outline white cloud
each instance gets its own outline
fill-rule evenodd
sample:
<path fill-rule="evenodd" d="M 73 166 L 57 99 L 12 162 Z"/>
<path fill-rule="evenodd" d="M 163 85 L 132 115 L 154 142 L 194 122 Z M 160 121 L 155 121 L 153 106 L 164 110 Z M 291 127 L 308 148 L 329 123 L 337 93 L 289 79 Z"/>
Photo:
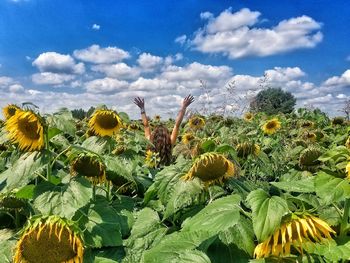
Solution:
<path fill-rule="evenodd" d="M 137 62 L 140 66 L 142 68 L 146 70 L 152 70 L 159 66 L 163 63 L 163 58 L 158 56 L 151 55 L 150 53 L 142 53 L 137 60 Z"/>
<path fill-rule="evenodd" d="M 59 86 L 70 81 L 74 79 L 76 77 L 73 75 L 67 74 L 63 74 L 48 72 L 42 72 L 40 73 L 36 73 L 32 75 L 32 79 L 33 83 L 40 85 L 52 85 Z"/>
<path fill-rule="evenodd" d="M 350 88 L 350 69 L 347 69 L 340 77 L 338 76 L 334 76 L 326 80 L 323 84 L 323 85 L 327 86 L 331 86 L 342 87 L 349 86 Z"/>
<path fill-rule="evenodd" d="M 270 28 L 262 28 L 256 27 L 259 21 L 260 13 L 251 11 L 245 8 L 233 14 L 231 9 L 226 10 L 216 17 L 211 17 L 207 16 L 208 22 L 204 27 L 196 31 L 193 39 L 188 41 L 194 49 L 204 53 L 220 53 L 233 59 L 249 56 L 267 56 L 281 53 L 303 48 L 312 48 L 322 41 L 323 36 L 320 30 L 321 24 L 310 17 L 303 15 L 303 16 L 287 19 L 279 22 L 277 26 Z M 174 41 L 182 44 L 186 42 L 186 37 L 181 36 Z"/>
<path fill-rule="evenodd" d="M 292 67 L 294 68 L 288 67 L 284 68 L 278 67 L 273 68 L 275 69 L 267 70 L 265 71 L 265 75 L 266 73 L 270 82 L 278 83 L 290 81 L 304 77 L 306 74 L 298 67 Z"/>
<path fill-rule="evenodd" d="M 97 64 L 110 63 L 114 63 L 119 62 L 125 59 L 130 57 L 130 54 L 126 51 L 123 50 L 116 47 L 110 47 L 102 48 L 98 45 L 93 45 L 85 49 L 77 50 L 76 49 L 73 53 L 76 58 L 83 61 Z"/>
<path fill-rule="evenodd" d="M 100 30 L 100 25 L 96 24 L 93 24 L 92 27 L 92 29 L 97 31 Z"/>
<path fill-rule="evenodd" d="M 213 14 L 212 13 L 207 11 L 208 12 L 204 12 L 200 13 L 200 18 L 204 20 L 208 19 L 213 18 Z"/>
<path fill-rule="evenodd" d="M 1 76 L 0 79 L 0 88 L 2 88 L 6 87 L 12 83 L 14 82 L 13 78 L 5 76 Z"/>
<path fill-rule="evenodd" d="M 185 44 L 186 40 L 187 40 L 187 36 L 186 35 L 182 35 L 178 37 L 175 39 L 175 42 L 181 44 L 181 45 Z"/>
<path fill-rule="evenodd" d="M 103 64 L 92 66 L 91 70 L 98 72 L 104 73 L 107 77 L 122 79 L 133 79 L 137 78 L 140 74 L 140 69 L 136 67 L 131 67 L 126 64 L 122 62 L 121 63 L 113 64 Z"/>
<path fill-rule="evenodd" d="M 9 86 L 9 91 L 12 93 L 22 92 L 24 89 L 24 87 L 20 84 L 13 84 Z"/>
<path fill-rule="evenodd" d="M 102 79 L 96 79 L 92 81 L 85 83 L 85 87 L 87 91 L 87 92 L 94 93 L 115 93 L 122 90 L 126 88 L 128 84 L 126 81 L 122 81 L 115 79 L 109 78 L 106 78 Z"/>
<path fill-rule="evenodd" d="M 33 62 L 32 65 L 37 67 L 41 72 L 61 73 L 68 74 L 83 74 L 85 71 L 85 67 L 83 63 L 75 63 L 74 59 L 69 55 L 65 55 L 54 52 L 48 52 L 40 54 Z"/>

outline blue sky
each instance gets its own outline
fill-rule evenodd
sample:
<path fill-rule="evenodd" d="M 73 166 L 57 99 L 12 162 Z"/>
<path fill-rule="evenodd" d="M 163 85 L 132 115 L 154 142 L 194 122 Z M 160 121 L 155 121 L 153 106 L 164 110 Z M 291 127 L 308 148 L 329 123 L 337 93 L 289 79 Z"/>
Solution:
<path fill-rule="evenodd" d="M 342 104 L 350 98 L 350 4 L 345 1 L 327 1 L 323 0 L 303 1 L 288 0 L 274 1 L 227 0 L 173 1 L 59 0 L 1 0 L 0 8 L 0 106 L 31 100 L 44 111 L 54 111 L 61 107 L 78 108 L 87 108 L 91 105 L 105 104 L 136 117 L 137 111 L 132 103 L 133 96 L 145 96 L 148 110 L 151 114 L 159 113 L 170 116 L 175 116 L 182 98 L 188 93 L 194 94 L 197 100 L 192 109 L 206 108 L 211 112 L 239 113 L 245 110 L 251 98 L 262 88 L 269 86 L 280 86 L 294 94 L 298 100 L 298 106 L 318 107 L 332 115 L 338 115 Z M 234 83 L 234 92 L 228 95 L 225 89 L 228 83 Z M 265 73 L 265 83 L 260 85 Z"/>

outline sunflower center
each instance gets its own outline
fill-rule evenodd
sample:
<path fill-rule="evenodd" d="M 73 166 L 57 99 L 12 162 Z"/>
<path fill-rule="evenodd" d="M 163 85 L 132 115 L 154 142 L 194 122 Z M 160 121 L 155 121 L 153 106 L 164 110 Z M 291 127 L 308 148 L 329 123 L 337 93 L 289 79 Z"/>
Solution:
<path fill-rule="evenodd" d="M 74 171 L 81 175 L 88 177 L 99 177 L 102 173 L 103 172 L 99 163 L 100 162 L 95 161 L 92 159 L 88 157 L 81 157 L 74 163 L 73 167 Z"/>
<path fill-rule="evenodd" d="M 267 129 L 274 129 L 276 127 L 276 123 L 274 122 L 268 122 L 266 126 Z"/>
<path fill-rule="evenodd" d="M 30 121 L 26 118 L 24 118 L 18 120 L 18 128 L 25 137 L 30 139 L 33 140 L 37 140 L 40 138 L 40 134 L 38 131 L 38 122 L 36 121 Z"/>
<path fill-rule="evenodd" d="M 210 160 L 208 157 L 201 162 L 198 165 L 196 170 L 194 174 L 195 176 L 200 178 L 203 182 L 214 180 L 221 178 L 223 178 L 228 169 L 228 165 L 223 158 L 217 158 Z"/>
<path fill-rule="evenodd" d="M 200 119 L 194 119 L 192 123 L 195 125 L 199 125 L 200 123 Z"/>
<path fill-rule="evenodd" d="M 112 114 L 98 114 L 96 117 L 96 122 L 101 128 L 106 129 L 112 129 L 119 125 L 117 118 Z"/>
<path fill-rule="evenodd" d="M 24 237 L 23 243 L 20 248 L 22 252 L 23 257 L 27 262 L 34 263 L 53 263 L 64 262 L 68 261 L 76 256 L 76 254 L 69 239 L 73 240 L 73 238 L 66 228 L 64 227 L 61 234 L 61 238 L 59 241 L 58 235 L 55 234 L 54 226 L 51 232 L 49 226 L 45 226 L 38 239 L 37 240 L 38 228 L 37 228 L 28 235 Z M 60 230 L 60 226 L 58 229 Z"/>

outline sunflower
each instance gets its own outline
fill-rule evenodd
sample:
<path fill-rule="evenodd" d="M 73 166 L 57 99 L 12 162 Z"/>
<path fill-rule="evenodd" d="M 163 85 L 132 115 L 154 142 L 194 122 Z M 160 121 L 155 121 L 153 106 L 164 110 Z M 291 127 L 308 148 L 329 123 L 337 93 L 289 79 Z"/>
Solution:
<path fill-rule="evenodd" d="M 274 134 L 277 130 L 281 128 L 281 122 L 276 118 L 275 118 L 266 122 L 262 127 L 263 130 L 265 134 L 270 134 L 268 135 Z"/>
<path fill-rule="evenodd" d="M 119 131 L 122 127 L 123 126 L 121 120 L 117 114 L 114 111 L 110 110 L 98 110 L 94 112 L 94 113 L 91 117 L 88 124 L 89 124 L 90 129 L 96 134 L 100 136 L 111 136 Z"/>
<path fill-rule="evenodd" d="M 82 153 L 72 160 L 70 171 L 71 175 L 75 176 L 79 175 L 84 176 L 88 179 L 94 184 L 96 184 L 104 182 L 106 178 L 106 169 L 104 164 L 100 161 L 98 157 L 91 154 Z"/>
<path fill-rule="evenodd" d="M 9 134 L 10 140 L 14 143 L 18 143 L 20 149 L 23 150 L 30 151 L 41 150 L 44 146 L 44 129 L 41 118 L 38 115 L 31 111 L 27 111 L 17 110 L 15 114 L 11 118 L 6 121 L 6 128 Z"/>
<path fill-rule="evenodd" d="M 205 120 L 202 118 L 198 116 L 194 116 L 189 119 L 189 125 L 191 129 L 196 130 L 201 129 L 205 124 Z"/>
<path fill-rule="evenodd" d="M 236 148 L 238 158 L 239 157 L 246 157 L 251 154 L 258 155 L 260 152 L 260 146 L 254 143 L 250 142 L 245 142 L 238 144 Z"/>
<path fill-rule="evenodd" d="M 346 170 L 345 168 L 346 174 L 348 179 L 350 179 L 350 162 L 348 162 L 346 166 Z"/>
<path fill-rule="evenodd" d="M 154 117 L 154 121 L 159 122 L 161 120 L 161 116 L 159 115 L 155 115 Z"/>
<path fill-rule="evenodd" d="M 26 227 L 19 241 L 17 242 L 15 254 L 13 259 L 14 263 L 24 263 L 28 262 L 43 263 L 56 263 L 60 262 L 75 263 L 83 263 L 83 255 L 84 245 L 80 235 L 80 231 L 69 221 L 56 216 L 50 216 L 46 218 L 37 218 Z"/>
<path fill-rule="evenodd" d="M 247 112 L 243 115 L 245 116 L 243 117 L 245 121 L 246 121 L 250 122 L 253 118 L 254 117 L 253 113 L 249 112 Z"/>
<path fill-rule="evenodd" d="M 196 177 L 197 177 L 207 186 L 217 183 L 223 183 L 223 180 L 234 176 L 235 170 L 234 164 L 223 155 L 218 153 L 212 153 L 208 152 L 203 154 L 196 159 L 191 168 L 186 175 L 182 176 L 184 180 L 191 180 Z"/>
<path fill-rule="evenodd" d="M 326 239 L 331 239 L 331 234 L 336 232 L 324 221 L 319 218 L 309 214 L 300 215 L 292 214 L 278 229 L 263 242 L 257 245 L 254 251 L 254 256 L 257 258 L 263 258 L 271 256 L 269 255 L 278 256 L 286 256 L 291 254 L 291 245 L 302 254 L 302 244 L 308 242 L 321 242 Z"/>
<path fill-rule="evenodd" d="M 149 150 L 146 151 L 145 163 L 147 167 L 152 168 L 153 168 L 157 167 L 160 161 L 159 153 Z"/>
<path fill-rule="evenodd" d="M 310 147 L 302 151 L 301 154 L 299 158 L 299 165 L 301 169 L 306 170 L 312 172 L 314 172 L 319 165 L 320 163 L 321 162 L 317 159 L 321 156 L 322 152 L 318 149 L 314 147 Z"/>
<path fill-rule="evenodd" d="M 313 128 L 315 126 L 314 122 L 307 120 L 303 121 L 302 121 L 300 125 L 301 128 Z"/>
<path fill-rule="evenodd" d="M 19 110 L 21 109 L 17 106 L 13 104 L 10 104 L 8 105 L 7 106 L 3 108 L 3 114 L 6 120 L 7 120 L 11 117 L 14 116 L 18 109 Z"/>
<path fill-rule="evenodd" d="M 345 119 L 342 117 L 334 117 L 332 120 L 332 124 L 335 125 L 343 125 L 345 123 Z"/>
<path fill-rule="evenodd" d="M 315 133 L 311 132 L 306 132 L 303 137 L 305 137 L 303 138 L 309 141 L 314 142 L 316 141 L 317 135 Z"/>
<path fill-rule="evenodd" d="M 188 144 L 192 142 L 195 138 L 195 136 L 191 133 L 185 133 L 182 137 L 182 142 L 187 145 Z"/>
<path fill-rule="evenodd" d="M 349 136 L 346 141 L 345 144 L 345 145 L 349 150 L 350 148 L 350 136 Z"/>
<path fill-rule="evenodd" d="M 135 122 L 131 123 L 128 125 L 128 130 L 135 131 L 140 130 L 140 126 Z"/>

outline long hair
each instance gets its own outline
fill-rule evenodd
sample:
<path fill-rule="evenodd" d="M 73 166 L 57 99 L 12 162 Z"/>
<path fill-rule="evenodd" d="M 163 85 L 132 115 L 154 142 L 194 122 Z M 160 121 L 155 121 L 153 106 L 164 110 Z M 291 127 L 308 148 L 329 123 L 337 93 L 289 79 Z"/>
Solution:
<path fill-rule="evenodd" d="M 153 145 L 153 149 L 152 150 L 158 153 L 160 158 L 160 164 L 167 165 L 169 165 L 172 161 L 172 148 L 171 139 L 169 131 L 165 126 L 159 125 L 154 130 L 151 135 L 151 139 L 150 140 Z"/>

